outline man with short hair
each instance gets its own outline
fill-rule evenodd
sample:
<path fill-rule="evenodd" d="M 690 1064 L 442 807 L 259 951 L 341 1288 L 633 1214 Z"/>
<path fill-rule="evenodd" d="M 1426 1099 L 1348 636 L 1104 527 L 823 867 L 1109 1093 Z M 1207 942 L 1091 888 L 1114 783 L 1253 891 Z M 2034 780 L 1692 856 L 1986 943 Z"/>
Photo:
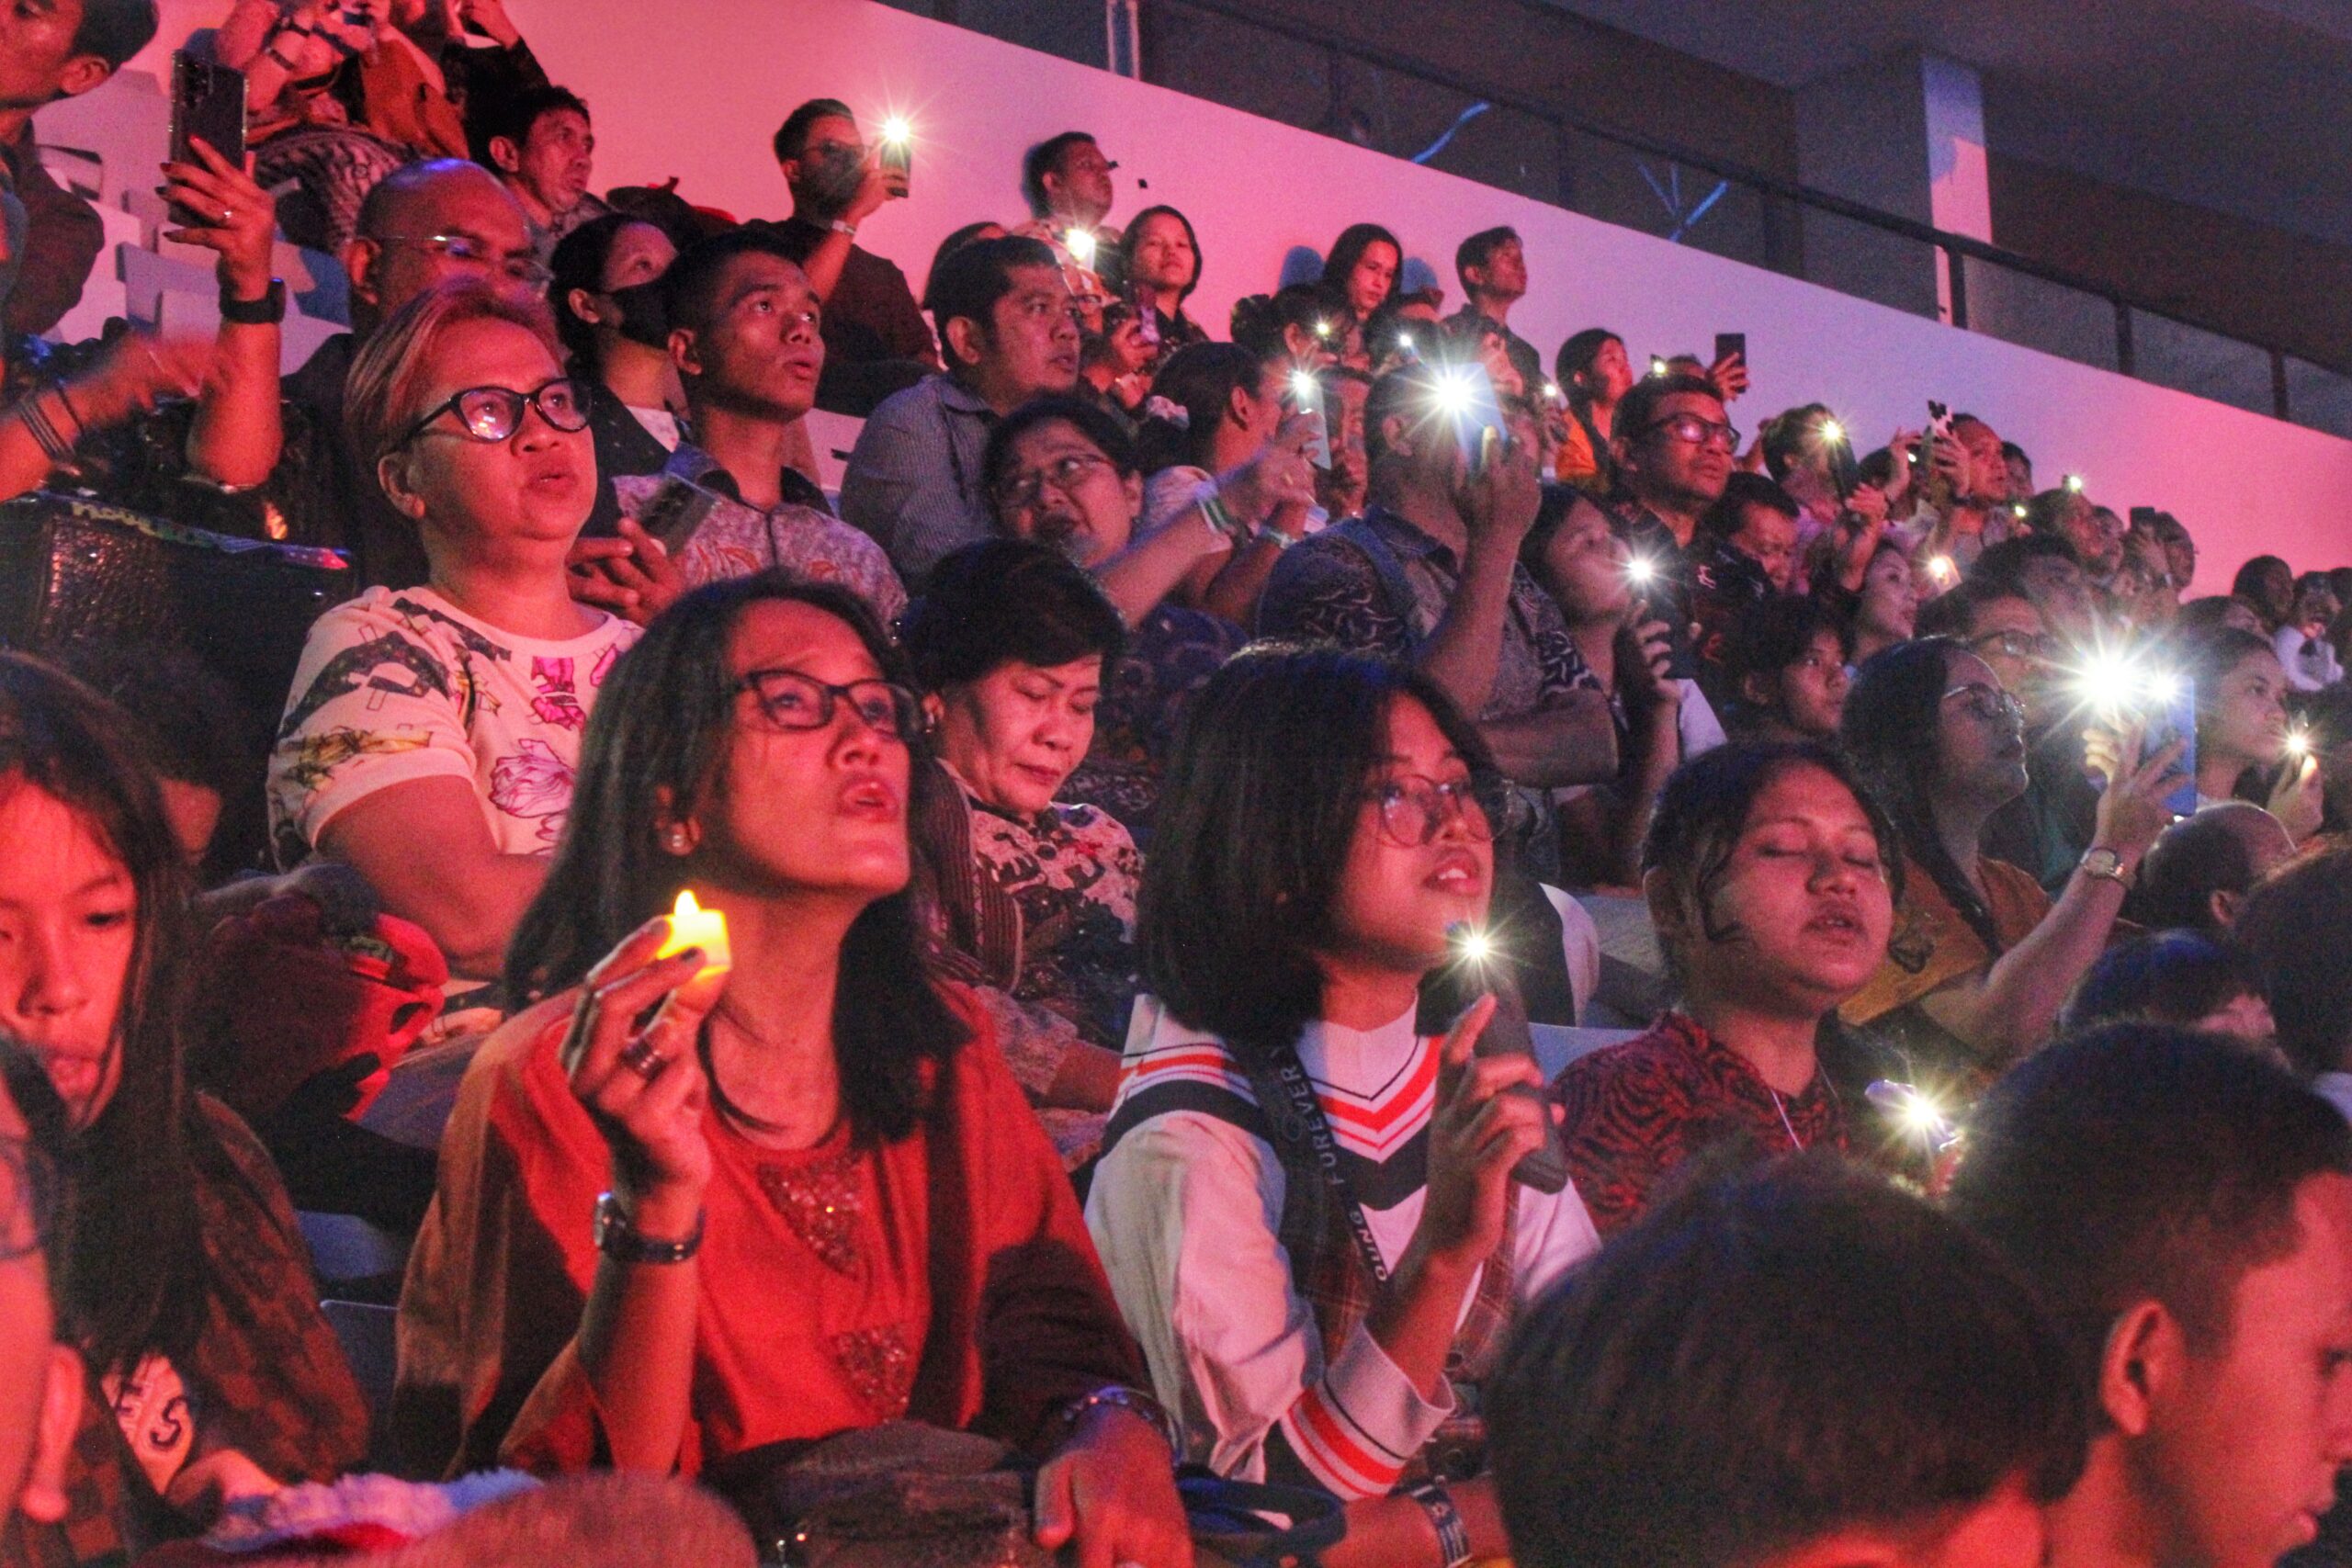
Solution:
<path fill-rule="evenodd" d="M 2158 837 L 2143 857 L 2130 914 L 2151 930 L 2188 929 L 2219 940 L 2227 940 L 2245 899 L 2256 885 L 2295 853 L 2295 843 L 2277 818 L 2258 805 L 2234 800 L 2210 805 L 2171 825 Z"/>
<path fill-rule="evenodd" d="M 105 243 L 103 224 L 91 206 L 60 186 L 41 166 L 33 134 L 33 117 L 45 105 L 95 90 L 153 39 L 159 27 L 156 0 L 32 0 L 0 7 L 0 171 L 6 174 L 0 206 L 6 206 L 6 256 L 0 258 L 0 325 L 10 333 L 46 333 L 79 301 L 85 282 Z"/>
<path fill-rule="evenodd" d="M 826 379 L 819 388 L 819 407 L 856 415 L 869 414 L 881 400 L 941 368 L 938 354 L 905 276 L 895 264 L 856 244 L 858 231 L 888 202 L 908 196 L 905 176 L 883 166 L 876 150 L 866 148 L 851 108 L 837 99 L 818 97 L 797 107 L 775 132 L 771 150 L 794 200 L 792 216 L 774 226 L 787 253 L 802 266 L 824 308 Z"/>
<path fill-rule="evenodd" d="M 1965 412 L 1953 417 L 1949 434 L 1933 436 L 1929 442 L 1928 477 L 1920 489 L 1931 523 L 1928 544 L 1935 553 L 1950 556 L 1962 570 L 1971 566 L 1983 549 L 2015 533 L 2010 477 L 2000 437 L 1984 420 Z"/>
<path fill-rule="evenodd" d="M 2013 502 L 2030 497 L 2035 493 L 2032 460 L 2025 450 L 2016 443 L 2005 441 L 2001 444 L 2001 453 L 2009 481 L 2007 498 Z"/>
<path fill-rule="evenodd" d="M 1454 266 L 1466 296 L 1464 307 L 1442 323 L 1446 336 L 1464 355 L 1475 355 L 1482 333 L 1490 331 L 1499 336 L 1526 396 L 1540 395 L 1544 383 L 1541 357 L 1534 346 L 1514 333 L 1507 324 L 1510 309 L 1528 292 L 1529 281 L 1523 243 L 1514 229 L 1504 225 L 1469 236 L 1457 249 Z"/>
<path fill-rule="evenodd" d="M 797 423 L 813 403 L 824 353 L 814 288 L 770 232 L 747 227 L 701 241 L 680 254 L 662 278 L 673 355 L 687 396 L 694 441 L 681 443 L 660 475 L 616 476 L 613 483 L 624 519 L 617 538 L 580 540 L 572 554 L 574 596 L 645 623 L 687 588 L 781 566 L 804 580 L 836 581 L 860 593 L 886 626 L 905 608 L 906 593 L 876 543 L 830 514 L 821 492 L 788 466 L 788 446 Z M 656 499 L 682 485 L 705 512 L 700 522 L 672 548 L 643 526 Z"/>
<path fill-rule="evenodd" d="M 1717 503 L 1704 513 L 1683 565 L 1691 584 L 1695 645 L 1702 663 L 1720 664 L 1730 630 L 1747 606 L 1793 590 L 1799 523 L 1799 505 L 1781 486 L 1758 474 L 1732 473 Z"/>
<path fill-rule="evenodd" d="M 1525 1315 L 1487 1393 L 1492 1463 L 1514 1562 L 1536 1568 L 2041 1568 L 2045 1536 L 2041 1506 L 2067 1491 L 2082 1470 L 2085 1413 L 2059 1335 L 1993 1250 L 1928 1204 L 1864 1169 L 1815 1156 L 1723 1179 L 1686 1193 L 1606 1244 Z"/>
<path fill-rule="evenodd" d="M 569 89 L 552 85 L 527 90 L 492 106 L 484 120 L 489 161 L 523 209 L 539 261 L 547 263 L 559 241 L 582 224 L 613 209 L 588 190 L 593 175 L 595 141 L 587 104 Z"/>
<path fill-rule="evenodd" d="M 1111 175 L 1119 165 L 1103 155 L 1092 133 L 1069 130 L 1029 148 L 1023 158 L 1022 184 L 1033 221 L 1020 231 L 1028 232 L 1032 227 L 1063 236 L 1074 230 L 1091 235 L 1098 251 L 1116 247 L 1121 238 L 1119 231 L 1104 224 L 1115 198 Z M 1090 257 L 1078 257 L 1082 265 L 1092 265 Z"/>
<path fill-rule="evenodd" d="M 1522 439 L 1504 447 L 1483 473 L 1471 474 L 1453 422 L 1440 413 L 1442 388 L 1434 368 L 1415 364 L 1387 372 L 1372 387 L 1363 418 L 1370 469 L 1369 503 L 1362 518 L 1326 529 L 1287 550 L 1272 570 L 1260 604 L 1260 635 L 1328 640 L 1413 662 L 1436 680 L 1482 730 L 1508 777 L 1536 788 L 1598 782 L 1616 774 L 1616 733 L 1605 695 L 1575 648 L 1558 608 L 1519 561 L 1520 546 L 1536 520 L 1541 493 L 1532 443 Z"/>
<path fill-rule="evenodd" d="M 2094 1428 L 2082 1479 L 2050 1508 L 2051 1568 L 2258 1568 L 2312 1540 L 2334 1500 L 2336 1472 L 2352 1460 L 2352 1125 L 2285 1068 L 2232 1042 L 2162 1026 L 2124 1023 L 2057 1043 L 2012 1068 L 1976 1109 L 1947 1207 L 2007 1258 L 2057 1323 Z"/>
<path fill-rule="evenodd" d="M 982 487 L 982 461 L 989 430 L 996 421 L 1035 396 L 1069 392 L 1078 381 L 1080 339 L 1068 287 L 1052 252 L 1038 240 L 1017 236 L 968 243 L 941 261 L 927 289 L 949 369 L 887 400 L 867 420 L 852 455 L 841 491 L 842 515 L 881 545 L 905 582 L 916 587 L 933 564 L 955 549 L 995 534 L 990 509 Z"/>
<path fill-rule="evenodd" d="M 2056 535 L 2030 534 L 1986 547 L 1968 570 L 1966 581 L 1984 590 L 2024 597 L 2034 604 L 2068 657 L 2079 657 L 2092 648 L 2099 629 L 2095 600 L 2081 558 L 2073 545 Z"/>
<path fill-rule="evenodd" d="M 266 489 L 281 511 L 290 541 L 345 550 L 351 556 L 353 593 L 370 586 L 408 587 L 424 581 L 424 563 L 413 524 L 394 512 L 382 494 L 372 466 L 352 452 L 344 431 L 344 385 L 359 347 L 400 307 L 448 277 L 479 275 L 518 300 L 539 301 L 548 276 L 534 247 L 523 209 L 496 174 L 470 162 L 450 159 L 410 164 L 379 181 L 362 204 L 354 238 L 341 258 L 350 280 L 351 331 L 329 338 L 282 386 L 288 411 L 285 453 Z"/>
<path fill-rule="evenodd" d="M 1722 394 L 1715 383 L 1698 374 L 1671 373 L 1640 378 L 1626 391 L 1616 411 L 1611 448 L 1617 485 L 1608 498 L 1579 497 L 1576 506 L 1595 508 L 1631 549 L 1643 596 L 1668 628 L 1679 660 L 1689 660 L 1698 614 L 1687 553 L 1697 537 L 1700 519 L 1724 497 L 1739 447 L 1740 433 L 1727 423 Z"/>

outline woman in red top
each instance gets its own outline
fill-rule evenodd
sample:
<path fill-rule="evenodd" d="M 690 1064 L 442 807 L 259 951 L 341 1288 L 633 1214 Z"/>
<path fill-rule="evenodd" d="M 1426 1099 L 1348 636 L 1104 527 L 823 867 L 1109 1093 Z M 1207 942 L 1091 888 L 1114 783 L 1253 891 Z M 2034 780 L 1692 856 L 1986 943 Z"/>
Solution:
<path fill-rule="evenodd" d="M 1603 1238 L 1638 1220 L 1679 1166 L 1702 1152 L 1728 1146 L 1737 1154 L 1768 1156 L 1819 1145 L 1847 1149 L 1856 1111 L 1826 1071 L 1815 1045 L 1838 1004 L 1870 979 L 1885 954 L 1901 874 L 1894 829 L 1832 751 L 1813 743 L 1732 743 L 1688 763 L 1670 778 L 1657 809 L 1645 855 L 1644 892 L 1681 1005 L 1640 1037 L 1577 1059 L 1555 1082 L 1574 1182 Z"/>
<path fill-rule="evenodd" d="M 417 1458 L 462 1469 L 501 1456 L 542 1471 L 615 1466 L 695 1473 L 745 1450 L 904 1418 L 987 1433 L 1045 1458 L 1036 1493 L 1040 1543 L 1077 1540 L 1083 1560 L 1186 1565 L 1190 1550 L 1164 1440 L 1129 1385 L 1140 1373 L 1057 1160 L 967 998 L 927 977 L 909 895 L 908 807 L 916 709 L 880 628 L 848 592 L 770 573 L 714 585 L 683 598 L 616 669 L 589 723 L 569 831 L 507 957 L 513 995 L 544 997 L 486 1043 L 469 1072 L 443 1148 L 441 1186 L 412 1264 L 402 1304 L 398 1420 Z M 699 948 L 658 959 L 673 896 L 688 884 L 729 922 L 732 969 Z"/>

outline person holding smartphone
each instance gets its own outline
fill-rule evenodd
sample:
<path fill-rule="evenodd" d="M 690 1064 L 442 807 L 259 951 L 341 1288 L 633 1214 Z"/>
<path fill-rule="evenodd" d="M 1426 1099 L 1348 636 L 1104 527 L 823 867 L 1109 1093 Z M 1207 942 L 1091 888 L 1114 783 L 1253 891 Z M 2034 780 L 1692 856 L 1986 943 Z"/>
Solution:
<path fill-rule="evenodd" d="M 943 367 L 938 352 L 905 276 L 894 263 L 857 244 L 857 236 L 889 203 L 909 197 L 911 163 L 884 158 L 882 145 L 867 146 L 851 107 L 838 99 L 818 98 L 797 106 L 780 126 L 772 142 L 775 159 L 793 198 L 792 215 L 773 226 L 786 253 L 799 263 L 822 305 L 827 371 L 819 403 L 831 411 L 865 415 L 885 397 Z"/>
<path fill-rule="evenodd" d="M 1348 1535 L 1320 1559 L 1331 1568 L 1452 1562 L 1506 1551 L 1485 1458 L 1476 1393 L 1519 1314 L 1598 1242 L 1575 1188 L 1547 1193 L 1511 1179 L 1515 1166 L 1544 1143 L 1549 1117 L 1530 1055 L 1475 1054 L 1495 1004 L 1483 997 L 1442 1029 L 1419 1024 L 1424 981 L 1449 963 L 1452 929 L 1487 919 L 1509 795 L 1476 732 L 1430 676 L 1387 660 L 1325 647 L 1246 650 L 1204 687 L 1172 764 L 1142 888 L 1139 935 L 1147 988 L 1128 1037 L 1126 1075 L 1088 1201 L 1088 1224 L 1163 1404 L 1184 1413 L 1186 1454 L 1223 1475 L 1308 1486 L 1343 1500 Z"/>

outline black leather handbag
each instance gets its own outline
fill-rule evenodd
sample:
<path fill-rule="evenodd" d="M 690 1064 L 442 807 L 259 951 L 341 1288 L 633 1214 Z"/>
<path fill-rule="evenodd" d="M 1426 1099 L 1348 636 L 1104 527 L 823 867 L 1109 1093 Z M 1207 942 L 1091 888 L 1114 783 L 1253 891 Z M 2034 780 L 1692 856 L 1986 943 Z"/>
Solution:
<path fill-rule="evenodd" d="M 38 491 L 0 505 L 0 645 L 36 652 L 60 651 L 89 640 L 184 648 L 194 652 L 233 687 L 261 734 L 274 733 L 309 627 L 322 612 L 357 592 L 346 561 L 336 552 L 204 532 L 83 498 Z"/>

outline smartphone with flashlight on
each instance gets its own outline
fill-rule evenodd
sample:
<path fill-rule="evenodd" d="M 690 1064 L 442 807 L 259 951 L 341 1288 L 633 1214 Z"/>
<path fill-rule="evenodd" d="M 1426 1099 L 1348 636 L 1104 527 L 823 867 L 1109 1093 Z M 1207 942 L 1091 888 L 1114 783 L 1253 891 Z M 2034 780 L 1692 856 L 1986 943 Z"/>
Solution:
<path fill-rule="evenodd" d="M 1331 467 L 1329 417 L 1324 405 L 1320 383 L 1312 373 L 1302 369 L 1292 372 L 1288 402 L 1295 412 L 1314 416 L 1314 428 L 1305 454 L 1316 468 L 1328 471 Z"/>
<path fill-rule="evenodd" d="M 1455 367 L 1450 374 L 1454 378 L 1448 387 L 1447 395 L 1467 471 L 1474 476 L 1483 471 L 1487 457 L 1490 431 L 1496 449 L 1510 437 L 1490 373 L 1483 364 L 1472 363 Z"/>
<path fill-rule="evenodd" d="M 878 165 L 887 176 L 894 196 L 904 198 L 910 192 L 911 130 L 903 120 L 894 118 L 885 122 L 881 130 L 877 159 Z"/>
<path fill-rule="evenodd" d="M 2164 806 L 2176 816 L 2184 817 L 2194 814 L 2198 807 L 2196 746 L 2197 721 L 2195 682 L 2184 676 L 2171 682 L 2161 697 L 2153 697 L 2141 716 L 2145 726 L 2140 752 L 2143 761 L 2178 740 L 2183 748 L 2177 766 L 2182 781 L 2165 796 Z"/>
<path fill-rule="evenodd" d="M 1449 931 L 1449 960 L 1423 978 L 1416 1027 L 1421 1034 L 1442 1036 L 1479 997 L 1491 993 L 1497 1000 L 1496 1010 L 1472 1048 L 1476 1057 L 1533 1056 L 1528 1013 L 1512 973 L 1513 961 L 1485 933 L 1464 922 Z M 1545 1142 L 1513 1167 L 1511 1179 L 1542 1193 L 1557 1193 L 1566 1186 L 1569 1176 L 1563 1137 L 1544 1106 Z M 1522 1085 L 1508 1091 L 1543 1100 L 1541 1090 Z"/>

